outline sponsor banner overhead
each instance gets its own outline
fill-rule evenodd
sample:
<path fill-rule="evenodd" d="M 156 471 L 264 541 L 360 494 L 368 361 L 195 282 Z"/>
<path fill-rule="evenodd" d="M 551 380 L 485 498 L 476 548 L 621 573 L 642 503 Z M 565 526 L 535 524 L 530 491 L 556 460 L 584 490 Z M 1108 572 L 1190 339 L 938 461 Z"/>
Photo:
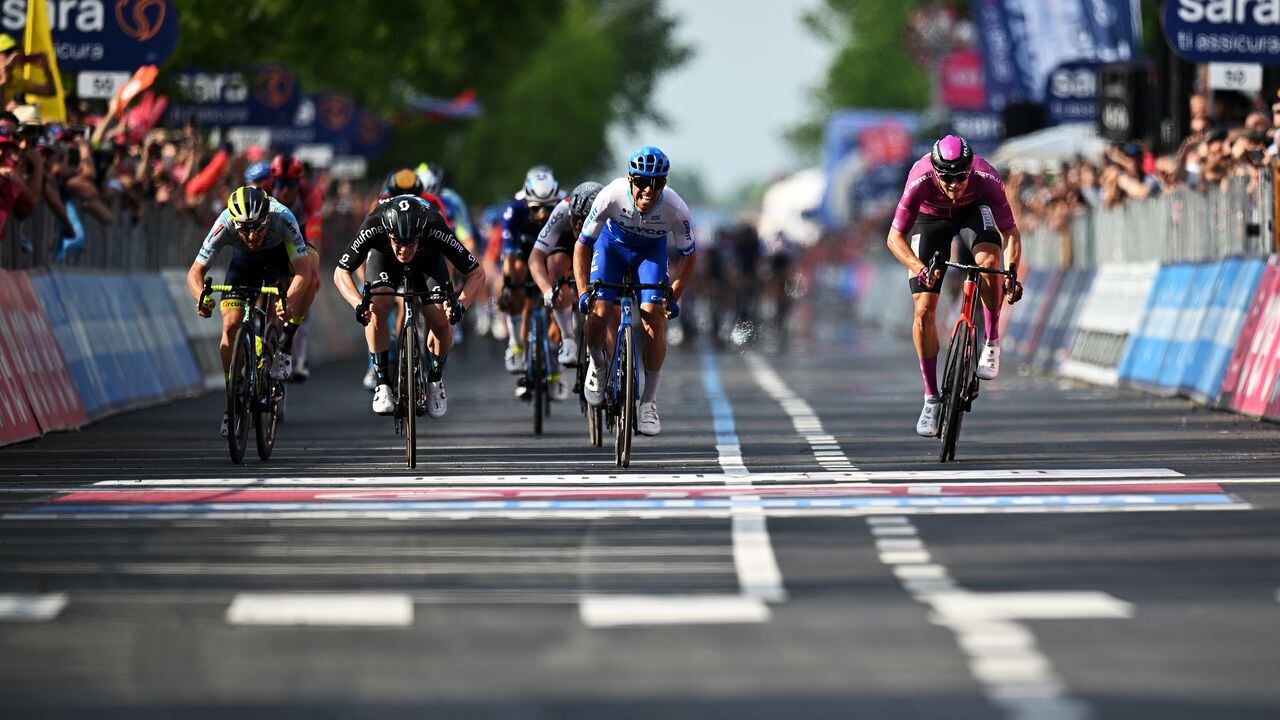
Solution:
<path fill-rule="evenodd" d="M 953 52 L 943 61 L 940 71 L 940 91 L 943 104 L 954 110 L 981 110 L 986 108 L 986 95 L 981 54 L 977 51 L 967 49 Z"/>
<path fill-rule="evenodd" d="M 1169 0 L 1164 4 L 1163 19 L 1167 43 L 1179 55 L 1192 62 L 1222 62 L 1280 64 L 1280 0 Z"/>
<path fill-rule="evenodd" d="M 848 109 L 833 113 L 827 123 L 824 135 L 824 172 L 827 178 L 827 191 L 823 202 L 822 215 L 829 224 L 838 225 L 852 218 L 865 206 L 892 206 L 900 194 L 907 167 L 916 159 L 912 147 L 912 137 L 920 121 L 916 113 L 874 110 Z"/>
<path fill-rule="evenodd" d="M 1095 122 L 1098 114 L 1097 104 L 1098 86 L 1098 64 L 1091 61 L 1071 61 L 1060 65 L 1051 72 L 1047 78 L 1044 93 L 1046 116 L 1050 124 L 1056 124 L 1079 122 Z"/>
<path fill-rule="evenodd" d="M 171 105 L 168 112 L 171 123 L 180 124 L 193 116 L 200 125 L 240 125 L 263 126 L 287 125 L 293 122 L 301 99 L 300 84 L 290 71 L 278 65 L 264 65 L 250 75 L 236 72 L 223 73 L 188 72 L 178 76 L 178 82 L 187 96 L 188 102 Z"/>
<path fill-rule="evenodd" d="M 179 37 L 178 9 L 172 0 L 47 0 L 48 16 L 58 65 L 63 70 L 125 71 L 130 72 L 143 65 L 162 63 L 173 53 Z M 0 30 L 20 41 L 26 28 L 27 0 L 0 0 Z"/>

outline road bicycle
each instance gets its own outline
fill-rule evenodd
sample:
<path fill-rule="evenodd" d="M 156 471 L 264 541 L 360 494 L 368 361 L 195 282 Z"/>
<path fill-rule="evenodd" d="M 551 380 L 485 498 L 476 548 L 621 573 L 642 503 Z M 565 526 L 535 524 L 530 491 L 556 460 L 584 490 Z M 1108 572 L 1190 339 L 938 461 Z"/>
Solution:
<path fill-rule="evenodd" d="M 427 377 L 419 328 L 417 307 L 419 303 L 430 304 L 451 303 L 455 308 L 455 316 L 461 314 L 449 283 L 428 291 L 414 291 L 412 282 L 413 274 L 406 271 L 402 291 L 384 287 L 376 288 L 366 285 L 359 308 L 359 314 L 367 316 L 373 297 L 384 296 L 405 299 L 397 343 L 395 364 L 392 376 L 395 401 L 392 415 L 395 433 L 404 436 L 407 468 L 417 467 L 417 419 L 426 414 L 427 392 Z"/>
<path fill-rule="evenodd" d="M 945 267 L 955 268 L 965 273 L 959 314 L 952 332 L 941 387 L 942 414 L 939 434 L 940 442 L 939 460 L 944 463 L 954 459 L 964 413 L 971 411 L 973 402 L 978 398 L 980 381 L 976 374 L 977 352 L 977 329 L 973 322 L 973 311 L 977 303 L 977 288 L 980 274 L 998 275 L 1009 278 L 1013 286 L 1017 284 L 1016 263 L 1007 270 L 993 269 L 943 260 L 940 252 L 934 254 L 929 267 L 931 274 Z M 1004 294 L 1000 293 L 1000 302 L 1004 303 Z"/>
<path fill-rule="evenodd" d="M 594 447 L 602 447 L 605 422 L 605 411 L 603 406 L 599 407 L 593 406 L 587 402 L 584 391 L 588 369 L 589 353 L 585 339 L 585 319 L 577 323 L 576 336 L 578 351 L 575 382 L 573 391 L 579 398 L 581 412 L 586 417 L 589 440 Z"/>
<path fill-rule="evenodd" d="M 206 278 L 198 306 L 205 306 L 213 292 L 244 302 L 245 312 L 234 338 L 226 385 L 228 425 L 227 439 L 232 462 L 242 463 L 247 445 L 249 424 L 254 426 L 257 454 L 262 461 L 268 460 L 272 452 L 283 413 L 285 383 L 270 377 L 270 368 L 279 350 L 284 331 L 279 317 L 286 313 L 286 298 L 276 286 L 213 285 L 211 278 Z M 273 312 L 273 306 L 278 299 L 279 313 Z"/>
<path fill-rule="evenodd" d="M 618 467 L 630 467 L 632 437 L 637 433 L 637 404 L 640 364 L 633 324 L 633 307 L 639 293 L 646 290 L 657 290 L 670 297 L 671 289 L 668 283 L 653 284 L 635 283 L 629 273 L 620 284 L 595 281 L 591 284 L 593 305 L 601 289 L 618 290 L 617 303 L 621 310 L 619 328 L 605 387 L 603 391 L 606 429 L 613 429 L 615 436 L 615 462 Z"/>

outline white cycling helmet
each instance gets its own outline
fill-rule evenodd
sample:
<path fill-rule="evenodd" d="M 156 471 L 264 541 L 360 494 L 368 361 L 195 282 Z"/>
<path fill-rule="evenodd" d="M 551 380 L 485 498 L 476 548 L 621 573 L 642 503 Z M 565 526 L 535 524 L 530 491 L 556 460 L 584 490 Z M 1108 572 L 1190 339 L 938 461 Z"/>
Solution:
<path fill-rule="evenodd" d="M 524 200 L 529 206 L 541 206 L 554 205 L 562 199 L 558 184 L 549 166 L 539 165 L 530 169 L 527 174 L 522 191 L 517 197 Z"/>

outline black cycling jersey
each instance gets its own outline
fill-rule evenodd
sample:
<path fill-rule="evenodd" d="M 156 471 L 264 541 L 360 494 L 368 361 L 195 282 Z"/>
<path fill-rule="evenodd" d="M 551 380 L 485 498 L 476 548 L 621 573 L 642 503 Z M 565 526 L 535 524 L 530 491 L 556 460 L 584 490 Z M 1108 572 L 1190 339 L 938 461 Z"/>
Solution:
<path fill-rule="evenodd" d="M 479 267 L 477 260 L 462 244 L 450 229 L 444 218 L 433 208 L 428 205 L 427 210 L 430 215 L 429 223 L 419 240 L 417 252 L 411 264 L 434 268 L 441 256 L 463 274 L 468 274 Z M 389 198 L 378 201 L 373 210 L 365 219 L 355 237 L 338 260 L 337 266 L 352 273 L 363 264 L 371 252 L 394 257 L 390 240 L 381 220 L 380 212 Z"/>

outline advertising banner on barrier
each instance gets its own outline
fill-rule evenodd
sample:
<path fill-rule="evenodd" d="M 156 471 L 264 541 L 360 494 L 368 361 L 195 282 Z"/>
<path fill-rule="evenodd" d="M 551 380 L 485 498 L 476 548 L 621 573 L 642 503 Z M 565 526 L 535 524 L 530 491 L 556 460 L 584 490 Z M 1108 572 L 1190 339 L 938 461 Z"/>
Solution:
<path fill-rule="evenodd" d="M 1219 403 L 1246 414 L 1261 416 L 1266 413 L 1271 402 L 1277 374 L 1280 369 L 1280 266 L 1269 264 L 1266 268 L 1245 319 L 1223 382 Z"/>
<path fill-rule="evenodd" d="M 1180 385 L 1181 392 L 1202 403 L 1210 404 L 1215 401 L 1223 382 L 1225 373 L 1252 299 L 1267 265 L 1263 260 L 1233 258 L 1221 262 L 1222 267 L 1210 302 L 1194 342 L 1192 357 L 1188 364 Z"/>
<path fill-rule="evenodd" d="M 1075 335 L 1078 315 L 1083 299 L 1087 295 L 1094 278 L 1094 270 L 1090 269 L 1073 268 L 1064 272 L 1059 291 L 1046 321 L 1041 339 L 1035 350 L 1034 363 L 1045 370 L 1053 370 L 1068 357 L 1068 353 Z"/>
<path fill-rule="evenodd" d="M 35 294 L 30 278 L 24 272 L 10 272 L 5 292 L 9 295 L 1 302 L 12 307 L 8 332 L 4 339 L 10 350 L 10 357 L 26 369 L 20 375 L 30 405 L 43 432 L 77 428 L 87 423 L 87 418 L 52 331 Z"/>
<path fill-rule="evenodd" d="M 1153 389 L 1167 387 L 1161 380 L 1167 355 L 1170 351 L 1171 339 L 1178 325 L 1180 314 L 1183 310 L 1196 268 L 1188 263 L 1161 267 L 1156 275 L 1138 325 L 1131 337 L 1118 370 L 1118 379 Z"/>
<path fill-rule="evenodd" d="M 1158 381 L 1161 388 L 1178 391 L 1194 357 L 1197 338 L 1207 314 L 1224 267 L 1221 262 L 1197 264 L 1185 295 L 1183 306 L 1171 333 L 1169 346 Z"/>
<path fill-rule="evenodd" d="M 85 412 L 90 418 L 97 417 L 108 404 L 105 380 L 101 370 L 91 357 L 87 337 L 82 328 L 73 322 L 60 293 L 57 282 L 52 275 L 44 274 L 32 277 L 33 286 L 63 357 Z"/>
<path fill-rule="evenodd" d="M 1105 265 L 1099 268 L 1081 308 L 1077 330 L 1070 346 L 1069 359 L 1058 366 L 1062 374 L 1098 384 L 1114 385 L 1118 379 L 1117 370 L 1123 358 L 1130 336 L 1139 325 L 1158 266 L 1153 263 L 1134 264 Z"/>
<path fill-rule="evenodd" d="M 16 442 L 39 436 L 41 432 L 34 414 L 28 403 L 19 372 L 19 365 L 11 353 L 12 347 L 6 338 L 0 345 L 0 445 Z M 9 296 L 10 275 L 8 271 L 0 270 L 0 335 L 5 332 L 16 309 L 16 304 Z"/>
<path fill-rule="evenodd" d="M 223 387 L 224 382 L 219 351 L 220 331 L 221 326 L 217 317 L 207 319 L 199 317 L 194 311 L 195 303 L 187 289 L 185 272 L 180 270 L 164 270 L 160 275 L 167 288 L 173 310 L 193 353 L 205 387 L 211 389 Z"/>

